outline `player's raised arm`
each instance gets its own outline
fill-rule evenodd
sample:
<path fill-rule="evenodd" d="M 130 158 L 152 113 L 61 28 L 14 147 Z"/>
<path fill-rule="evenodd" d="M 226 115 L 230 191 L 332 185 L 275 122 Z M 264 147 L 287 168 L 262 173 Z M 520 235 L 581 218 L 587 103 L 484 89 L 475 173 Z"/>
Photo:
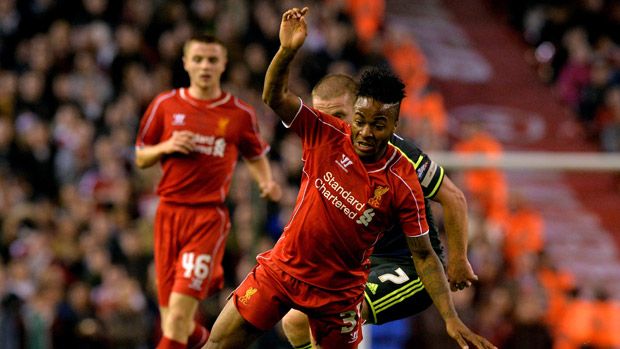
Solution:
<path fill-rule="evenodd" d="M 296 8 L 288 10 L 283 14 L 281 22 L 279 35 L 280 41 L 280 48 L 272 60 L 266 73 L 262 98 L 264 102 L 274 110 L 287 125 L 291 122 L 299 109 L 300 103 L 299 98 L 288 90 L 288 77 L 290 65 L 297 52 L 304 42 L 307 35 L 307 26 L 304 18 L 308 11 L 307 6 L 302 9 Z"/>

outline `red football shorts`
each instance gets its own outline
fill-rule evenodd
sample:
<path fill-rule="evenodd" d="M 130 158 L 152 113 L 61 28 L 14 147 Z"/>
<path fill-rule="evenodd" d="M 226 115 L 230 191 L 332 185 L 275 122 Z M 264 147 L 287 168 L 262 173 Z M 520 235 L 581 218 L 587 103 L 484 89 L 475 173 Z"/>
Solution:
<path fill-rule="evenodd" d="M 257 328 L 264 330 L 269 330 L 292 308 L 299 309 L 309 316 L 310 325 L 313 337 L 322 348 L 356 348 L 362 339 L 360 306 L 362 301 L 363 287 L 357 290 L 335 292 L 315 287 L 294 278 L 276 267 L 266 266 L 258 264 L 248 275 L 238 288 L 232 294 L 234 304 L 243 318 Z"/>
<path fill-rule="evenodd" d="M 171 292 L 177 292 L 201 300 L 221 290 L 224 284 L 222 262 L 227 238 L 230 228 L 230 221 L 228 212 L 225 206 L 201 205 L 182 205 L 160 202 L 156 213 L 154 231 L 154 254 L 158 297 L 158 301 L 161 306 L 167 306 Z"/>

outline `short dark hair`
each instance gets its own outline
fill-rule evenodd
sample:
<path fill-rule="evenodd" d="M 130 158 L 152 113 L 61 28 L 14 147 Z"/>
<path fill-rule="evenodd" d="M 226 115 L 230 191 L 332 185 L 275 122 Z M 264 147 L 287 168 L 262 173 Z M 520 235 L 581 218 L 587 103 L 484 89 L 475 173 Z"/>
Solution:
<path fill-rule="evenodd" d="M 386 104 L 400 103 L 405 96 L 405 85 L 401 79 L 390 70 L 386 68 L 378 68 L 375 67 L 364 70 L 361 76 L 358 93 L 357 94 L 358 97 L 369 97 Z"/>
<path fill-rule="evenodd" d="M 190 42 L 197 42 L 209 44 L 217 44 L 221 46 L 226 50 L 226 47 L 222 41 L 215 36 L 211 34 L 205 33 L 196 33 L 198 34 L 193 34 L 185 43 L 183 48 L 183 52 L 185 53 Z"/>
<path fill-rule="evenodd" d="M 312 96 L 324 99 L 335 97 L 339 97 L 349 92 L 353 97 L 357 95 L 358 85 L 356 81 L 350 76 L 343 74 L 329 74 L 320 79 L 316 84 L 312 90 Z"/>

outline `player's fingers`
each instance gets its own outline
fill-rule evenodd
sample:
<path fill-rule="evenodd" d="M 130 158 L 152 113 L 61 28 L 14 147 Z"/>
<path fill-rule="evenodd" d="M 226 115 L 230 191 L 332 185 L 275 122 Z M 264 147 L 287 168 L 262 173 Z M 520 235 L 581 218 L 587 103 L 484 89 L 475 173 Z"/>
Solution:
<path fill-rule="evenodd" d="M 173 136 L 182 137 L 193 137 L 193 133 L 191 131 L 187 130 L 183 130 L 179 131 L 173 131 Z"/>
<path fill-rule="evenodd" d="M 297 7 L 293 8 L 289 10 L 290 12 L 291 18 L 298 18 L 299 16 L 299 8 L 295 8 Z"/>
<path fill-rule="evenodd" d="M 302 8 L 300 12 L 301 12 L 302 15 L 304 15 L 308 13 L 309 9 L 308 7 L 303 7 L 305 8 Z"/>
<path fill-rule="evenodd" d="M 472 333 L 473 338 L 469 338 L 469 341 L 474 344 L 477 348 L 486 349 L 498 349 L 492 343 L 485 338 L 478 335 L 476 335 Z"/>
<path fill-rule="evenodd" d="M 457 334 L 454 338 L 457 342 L 459 346 L 463 349 L 468 349 L 469 347 L 467 343 L 460 333 L 458 336 Z"/>
<path fill-rule="evenodd" d="M 173 148 L 173 152 L 178 152 L 186 155 L 190 153 L 190 150 L 180 145 L 174 145 Z"/>
<path fill-rule="evenodd" d="M 188 153 L 194 150 L 194 145 L 193 141 L 189 140 L 181 140 L 175 143 L 175 145 L 180 149 L 184 151 L 184 153 Z"/>

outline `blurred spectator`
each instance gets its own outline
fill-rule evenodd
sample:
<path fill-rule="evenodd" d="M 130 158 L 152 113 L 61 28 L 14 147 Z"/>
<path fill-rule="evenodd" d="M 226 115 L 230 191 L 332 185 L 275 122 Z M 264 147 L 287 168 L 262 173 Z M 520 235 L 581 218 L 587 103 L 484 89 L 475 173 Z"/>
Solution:
<path fill-rule="evenodd" d="M 469 193 L 473 199 L 473 205 L 478 205 L 483 216 L 496 230 L 500 229 L 505 222 L 507 211 L 507 203 L 508 191 L 505 175 L 498 169 L 488 168 L 490 169 L 477 169 L 464 171 L 464 187 Z M 462 134 L 462 138 L 454 144 L 453 150 L 457 152 L 465 155 L 469 153 L 482 153 L 486 156 L 492 158 L 501 154 L 503 150 L 501 145 L 489 132 L 485 131 L 479 122 L 475 121 L 465 125 Z"/>
<path fill-rule="evenodd" d="M 537 255 L 543 250 L 544 244 L 544 224 L 540 213 L 532 208 L 527 202 L 525 197 L 519 193 L 513 193 L 509 199 L 509 211 L 505 224 L 503 242 L 503 252 L 510 272 L 517 273 L 517 265 L 521 257 L 525 255 Z"/>
<path fill-rule="evenodd" d="M 560 68 L 558 78 L 556 82 L 559 96 L 565 103 L 575 110 L 577 110 L 582 92 L 590 79 L 590 66 L 592 58 L 592 51 L 590 45 L 587 40 L 587 34 L 583 28 L 579 27 L 575 27 L 566 32 L 563 37 L 563 42 L 568 51 L 568 58 L 566 63 Z"/>
<path fill-rule="evenodd" d="M 605 94 L 604 102 L 596 116 L 596 121 L 600 130 L 600 143 L 601 149 L 607 152 L 620 152 L 620 85 L 617 85 L 610 88 Z"/>

